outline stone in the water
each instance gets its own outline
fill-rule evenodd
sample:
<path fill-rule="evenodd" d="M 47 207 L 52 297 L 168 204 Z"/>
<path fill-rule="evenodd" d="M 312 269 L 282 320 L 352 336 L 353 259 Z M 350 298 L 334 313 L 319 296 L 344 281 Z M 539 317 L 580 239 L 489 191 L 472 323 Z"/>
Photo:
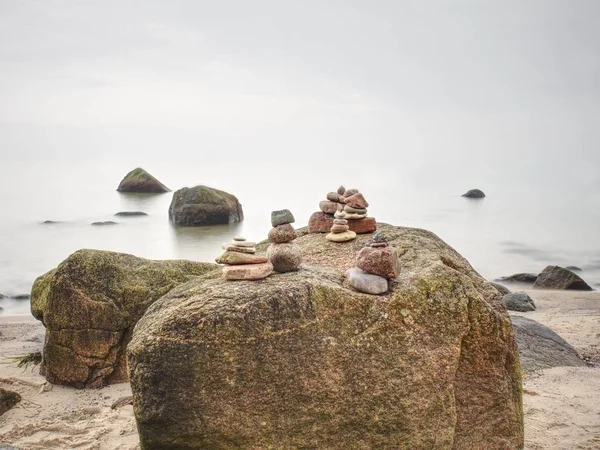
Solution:
<path fill-rule="evenodd" d="M 136 216 L 147 216 L 148 214 L 144 212 L 140 211 L 123 211 L 115 213 L 115 216 L 131 217 Z"/>
<path fill-rule="evenodd" d="M 45 220 L 42 224 L 50 225 L 55 224 L 57 224 L 61 222 L 49 220 Z"/>
<path fill-rule="evenodd" d="M 271 229 L 268 234 L 268 240 L 273 243 L 282 243 L 292 241 L 297 237 L 295 230 L 291 224 L 282 224 L 284 225 L 279 225 Z"/>
<path fill-rule="evenodd" d="M 273 265 L 269 261 L 259 264 L 235 265 L 231 265 L 223 267 L 223 274 L 226 280 L 259 280 L 268 277 L 273 271 Z"/>
<path fill-rule="evenodd" d="M 271 216 L 271 221 L 273 228 L 279 225 L 286 224 L 294 223 L 295 221 L 293 214 L 287 209 L 272 211 Z"/>
<path fill-rule="evenodd" d="M 533 286 L 534 289 L 549 289 L 572 290 L 578 290 L 589 291 L 593 290 L 581 277 L 569 270 L 558 266 L 547 266 L 537 278 Z"/>
<path fill-rule="evenodd" d="M 337 193 L 340 195 L 344 195 L 345 193 L 345 188 L 343 185 L 341 186 L 337 189 Z"/>
<path fill-rule="evenodd" d="M 583 271 L 582 269 L 576 266 L 567 266 L 565 267 L 567 270 L 580 272 Z"/>
<path fill-rule="evenodd" d="M 168 188 L 154 177 L 143 169 L 141 168 L 136 168 L 127 174 L 120 183 L 116 191 L 123 192 L 150 193 L 162 193 L 169 192 Z"/>
<path fill-rule="evenodd" d="M 337 225 L 335 224 L 331 227 L 330 232 L 335 233 L 341 233 L 349 230 L 349 226 L 347 225 Z"/>
<path fill-rule="evenodd" d="M 361 249 L 357 256 L 357 267 L 358 267 L 370 273 L 378 275 L 387 278 L 396 278 L 400 272 L 400 263 L 396 249 L 392 247 L 376 248 L 370 247 L 366 247 Z"/>
<path fill-rule="evenodd" d="M 237 265 L 248 264 L 255 264 L 264 263 L 268 261 L 268 257 L 251 254 L 243 253 L 239 252 L 227 251 L 220 256 L 214 260 L 219 264 Z"/>
<path fill-rule="evenodd" d="M 11 391 L 0 388 L 0 416 L 6 412 L 11 409 L 18 403 L 21 401 L 21 396 L 16 392 Z"/>
<path fill-rule="evenodd" d="M 510 282 L 533 283 L 538 279 L 538 275 L 531 273 L 518 273 L 510 276 L 502 277 L 497 279 L 496 281 Z"/>
<path fill-rule="evenodd" d="M 246 241 L 246 238 L 239 236 L 233 238 L 234 241 L 242 242 Z"/>
<path fill-rule="evenodd" d="M 357 189 L 348 189 L 344 194 L 344 195 L 346 198 L 359 193 L 359 190 Z"/>
<path fill-rule="evenodd" d="M 352 231 L 349 230 L 342 233 L 330 233 L 326 235 L 326 239 L 332 242 L 338 242 L 338 243 L 350 241 L 356 238 L 356 233 Z"/>
<path fill-rule="evenodd" d="M 333 222 L 334 225 L 347 225 L 348 223 L 349 222 L 345 219 L 334 219 Z"/>
<path fill-rule="evenodd" d="M 363 208 L 358 208 L 350 207 L 352 206 L 346 204 L 344 207 L 344 211 L 347 213 L 355 214 L 366 215 L 367 211 L 367 209 Z"/>
<path fill-rule="evenodd" d="M 116 225 L 117 223 L 118 222 L 110 221 L 99 221 L 91 223 L 91 225 L 96 226 L 105 226 Z"/>
<path fill-rule="evenodd" d="M 490 282 L 490 284 L 496 288 L 502 295 L 506 295 L 511 293 L 511 291 L 506 287 L 500 284 L 494 282 Z"/>
<path fill-rule="evenodd" d="M 30 294 L 19 294 L 17 295 L 9 297 L 16 300 L 29 300 L 30 298 Z"/>
<path fill-rule="evenodd" d="M 235 245 L 230 245 L 224 244 L 222 247 L 223 250 L 230 251 L 244 253 L 254 254 L 257 250 L 253 247 L 243 247 Z"/>
<path fill-rule="evenodd" d="M 338 202 L 339 200 L 340 195 L 336 192 L 329 192 L 326 197 L 327 199 L 328 200 L 334 202 Z"/>
<path fill-rule="evenodd" d="M 328 200 L 324 200 L 319 203 L 319 207 L 324 213 L 329 214 L 334 214 L 338 209 L 338 203 L 333 202 Z"/>
<path fill-rule="evenodd" d="M 364 293 L 376 295 L 382 294 L 388 291 L 388 281 L 386 278 L 373 274 L 367 272 L 357 267 L 352 267 L 345 272 L 345 276 L 348 280 L 348 284 L 353 288 Z"/>
<path fill-rule="evenodd" d="M 482 198 L 486 197 L 485 196 L 484 192 L 478 189 L 471 189 L 461 196 L 463 196 L 463 197 L 479 199 Z"/>
<path fill-rule="evenodd" d="M 230 242 L 230 243 L 224 245 L 231 246 L 232 246 L 244 248 L 253 247 L 256 245 L 256 242 L 248 241 L 236 241 L 235 239 Z"/>
<path fill-rule="evenodd" d="M 203 185 L 199 185 L 190 188 L 186 187 L 179 189 L 174 194 L 169 209 L 169 217 L 175 225 L 182 226 L 203 226 L 235 223 L 243 220 L 243 209 L 236 196 L 226 192 Z"/>
<path fill-rule="evenodd" d="M 348 197 L 348 195 L 345 200 L 346 205 L 348 205 L 354 208 L 361 208 L 363 209 L 368 208 L 369 204 L 361 193 L 357 193 Z"/>
<path fill-rule="evenodd" d="M 503 296 L 503 301 L 507 309 L 513 311 L 523 312 L 534 311 L 536 307 L 534 302 L 528 294 L 524 292 L 515 292 Z"/>
<path fill-rule="evenodd" d="M 267 250 L 267 257 L 272 264 L 274 270 L 281 273 L 294 271 L 298 270 L 302 261 L 302 253 L 300 247 L 294 242 L 289 242 L 285 243 L 278 243 L 270 245 Z"/>
<path fill-rule="evenodd" d="M 365 218 L 366 218 L 366 214 L 359 214 L 349 213 L 345 213 L 345 215 L 344 217 L 348 220 L 359 220 Z"/>

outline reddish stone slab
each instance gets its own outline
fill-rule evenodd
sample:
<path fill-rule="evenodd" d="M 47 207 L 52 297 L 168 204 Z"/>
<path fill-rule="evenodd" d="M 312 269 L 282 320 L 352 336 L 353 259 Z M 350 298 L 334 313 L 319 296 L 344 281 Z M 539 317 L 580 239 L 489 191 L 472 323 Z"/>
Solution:
<path fill-rule="evenodd" d="M 309 220 L 308 227 L 308 233 L 329 233 L 333 224 L 334 217 L 319 211 L 312 214 Z M 349 230 L 359 234 L 371 233 L 377 230 L 376 218 L 368 217 L 367 218 L 356 220 L 348 220 Z"/>

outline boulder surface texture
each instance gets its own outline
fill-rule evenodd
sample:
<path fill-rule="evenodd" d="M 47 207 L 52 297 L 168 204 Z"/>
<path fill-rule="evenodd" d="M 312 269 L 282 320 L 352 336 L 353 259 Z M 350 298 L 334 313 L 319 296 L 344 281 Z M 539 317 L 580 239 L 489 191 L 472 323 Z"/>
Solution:
<path fill-rule="evenodd" d="M 136 168 L 127 174 L 120 183 L 116 191 L 125 192 L 150 193 L 165 193 L 170 191 L 166 186 L 142 168 Z"/>
<path fill-rule="evenodd" d="M 126 254 L 94 250 L 79 250 L 70 256 L 55 269 L 36 279 L 32 290 L 31 305 L 32 314 L 45 325 L 46 333 L 41 371 L 51 383 L 74 386 L 78 388 L 97 387 L 112 383 L 127 381 L 125 350 L 135 324 L 151 304 L 179 284 L 219 267 L 215 264 L 194 262 L 182 260 L 164 261 L 153 261 Z"/>
<path fill-rule="evenodd" d="M 243 221 L 243 213 L 242 206 L 235 196 L 226 192 L 205 186 L 200 185 L 190 188 L 184 188 L 177 190 L 174 194 L 169 210 L 169 217 L 175 225 L 190 226 L 214 225 L 238 222 Z"/>
<path fill-rule="evenodd" d="M 356 252 L 370 241 L 370 236 L 361 236 L 347 244 L 330 243 L 320 235 L 297 230 L 305 264 L 300 271 L 273 275 L 257 282 L 229 282 L 206 275 L 179 286 L 150 306 L 136 326 L 128 354 L 134 408 L 142 449 L 375 449 L 520 449 L 523 445 L 523 425 L 521 369 L 511 322 L 498 291 L 473 270 L 466 260 L 436 236 L 428 231 L 378 224 L 400 256 L 402 270 L 385 295 L 373 296 L 353 291 L 344 284 L 343 272 L 354 265 Z"/>
<path fill-rule="evenodd" d="M 510 293 L 503 296 L 503 301 L 507 309 L 513 311 L 525 312 L 532 311 L 536 310 L 536 306 L 533 300 L 527 293 L 523 292 L 516 292 L 514 293 Z"/>
<path fill-rule="evenodd" d="M 539 275 L 533 286 L 536 289 L 549 289 L 572 290 L 578 290 L 589 291 L 593 290 L 580 276 L 567 269 L 557 266 L 547 266 Z"/>

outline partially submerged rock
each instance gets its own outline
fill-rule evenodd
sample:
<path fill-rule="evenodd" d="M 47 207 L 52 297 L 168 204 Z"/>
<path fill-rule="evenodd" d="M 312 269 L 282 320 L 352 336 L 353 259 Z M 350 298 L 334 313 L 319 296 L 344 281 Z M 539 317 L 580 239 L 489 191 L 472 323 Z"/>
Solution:
<path fill-rule="evenodd" d="M 91 223 L 91 225 L 96 226 L 109 226 L 116 225 L 119 223 L 112 221 L 99 221 Z"/>
<path fill-rule="evenodd" d="M 133 331 L 133 327 L 151 304 L 179 284 L 217 268 L 216 264 L 194 262 L 182 260 L 166 261 L 153 261 L 126 254 L 95 250 L 79 250 L 71 255 L 56 268 L 36 280 L 32 290 L 31 306 L 32 314 L 46 326 L 46 335 L 41 372 L 51 383 L 69 385 L 79 388 L 94 387 L 127 380 L 125 349 Z"/>
<path fill-rule="evenodd" d="M 513 315 L 511 318 L 519 350 L 522 367 L 525 372 L 530 372 L 541 369 L 560 366 L 585 366 L 585 362 L 580 358 L 576 350 L 561 337 L 549 328 L 535 321 L 528 318 Z"/>
<path fill-rule="evenodd" d="M 529 273 L 518 273 L 510 276 L 502 277 L 497 280 L 498 281 L 508 282 L 527 283 L 533 283 L 537 280 L 538 276 L 537 274 Z"/>
<path fill-rule="evenodd" d="M 557 266 L 547 266 L 538 277 L 532 288 L 541 289 L 577 290 L 589 291 L 594 290 L 581 278 L 570 270 Z"/>
<path fill-rule="evenodd" d="M 127 174 L 120 183 L 116 191 L 123 192 L 150 193 L 165 193 L 170 191 L 167 187 L 142 168 L 136 168 Z"/>
<path fill-rule="evenodd" d="M 469 198 L 478 199 L 485 198 L 486 196 L 484 192 L 479 189 L 471 189 L 461 196 Z"/>
<path fill-rule="evenodd" d="M 205 186 L 200 185 L 190 188 L 186 187 L 178 190 L 174 193 L 172 201 L 169 210 L 169 217 L 175 225 L 190 226 L 214 225 L 238 222 L 243 221 L 243 213 L 242 206 L 235 196 L 226 192 Z"/>
<path fill-rule="evenodd" d="M 140 211 L 122 211 L 116 213 L 115 216 L 128 217 L 145 216 L 149 215 L 147 213 Z"/>
<path fill-rule="evenodd" d="M 11 409 L 17 404 L 21 401 L 21 396 L 16 392 L 0 388 L 0 416 Z"/>
<path fill-rule="evenodd" d="M 513 311 L 523 312 L 534 311 L 536 307 L 534 302 L 528 294 L 524 292 L 518 292 L 514 293 L 507 294 L 503 296 L 503 301 L 507 309 Z"/>
<path fill-rule="evenodd" d="M 459 254 L 430 232 L 379 224 L 400 256 L 402 270 L 383 297 L 357 293 L 343 285 L 343 273 L 354 264 L 356 252 L 370 240 L 370 236 L 358 235 L 355 241 L 342 245 L 328 242 L 319 234 L 306 234 L 306 229 L 297 232 L 305 266 L 299 271 L 273 275 L 258 282 L 230 282 L 207 275 L 177 287 L 152 305 L 137 325 L 127 352 L 136 418 L 142 449 L 191 448 L 266 448 L 355 449 L 391 448 L 424 449 L 515 449 L 523 447 L 523 421 L 520 366 L 511 323 L 498 291 L 479 276 Z"/>

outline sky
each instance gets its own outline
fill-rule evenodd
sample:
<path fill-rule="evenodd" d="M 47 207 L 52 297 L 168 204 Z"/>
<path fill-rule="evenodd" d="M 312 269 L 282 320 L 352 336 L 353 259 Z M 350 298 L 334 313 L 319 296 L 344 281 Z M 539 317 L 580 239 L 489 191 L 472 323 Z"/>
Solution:
<path fill-rule="evenodd" d="M 287 157 L 323 158 L 332 164 L 342 161 L 354 166 L 409 165 L 414 176 L 427 176 L 431 165 L 444 165 L 459 172 L 499 166 L 496 177 L 511 164 L 519 171 L 556 171 L 569 161 L 598 186 L 600 123 L 600 3 L 595 0 L 507 0 L 285 1 L 280 0 L 234 1 L 0 0 L 0 161 L 64 160 L 79 161 L 165 157 L 165 153 L 180 160 L 227 160 L 279 164 Z"/>

